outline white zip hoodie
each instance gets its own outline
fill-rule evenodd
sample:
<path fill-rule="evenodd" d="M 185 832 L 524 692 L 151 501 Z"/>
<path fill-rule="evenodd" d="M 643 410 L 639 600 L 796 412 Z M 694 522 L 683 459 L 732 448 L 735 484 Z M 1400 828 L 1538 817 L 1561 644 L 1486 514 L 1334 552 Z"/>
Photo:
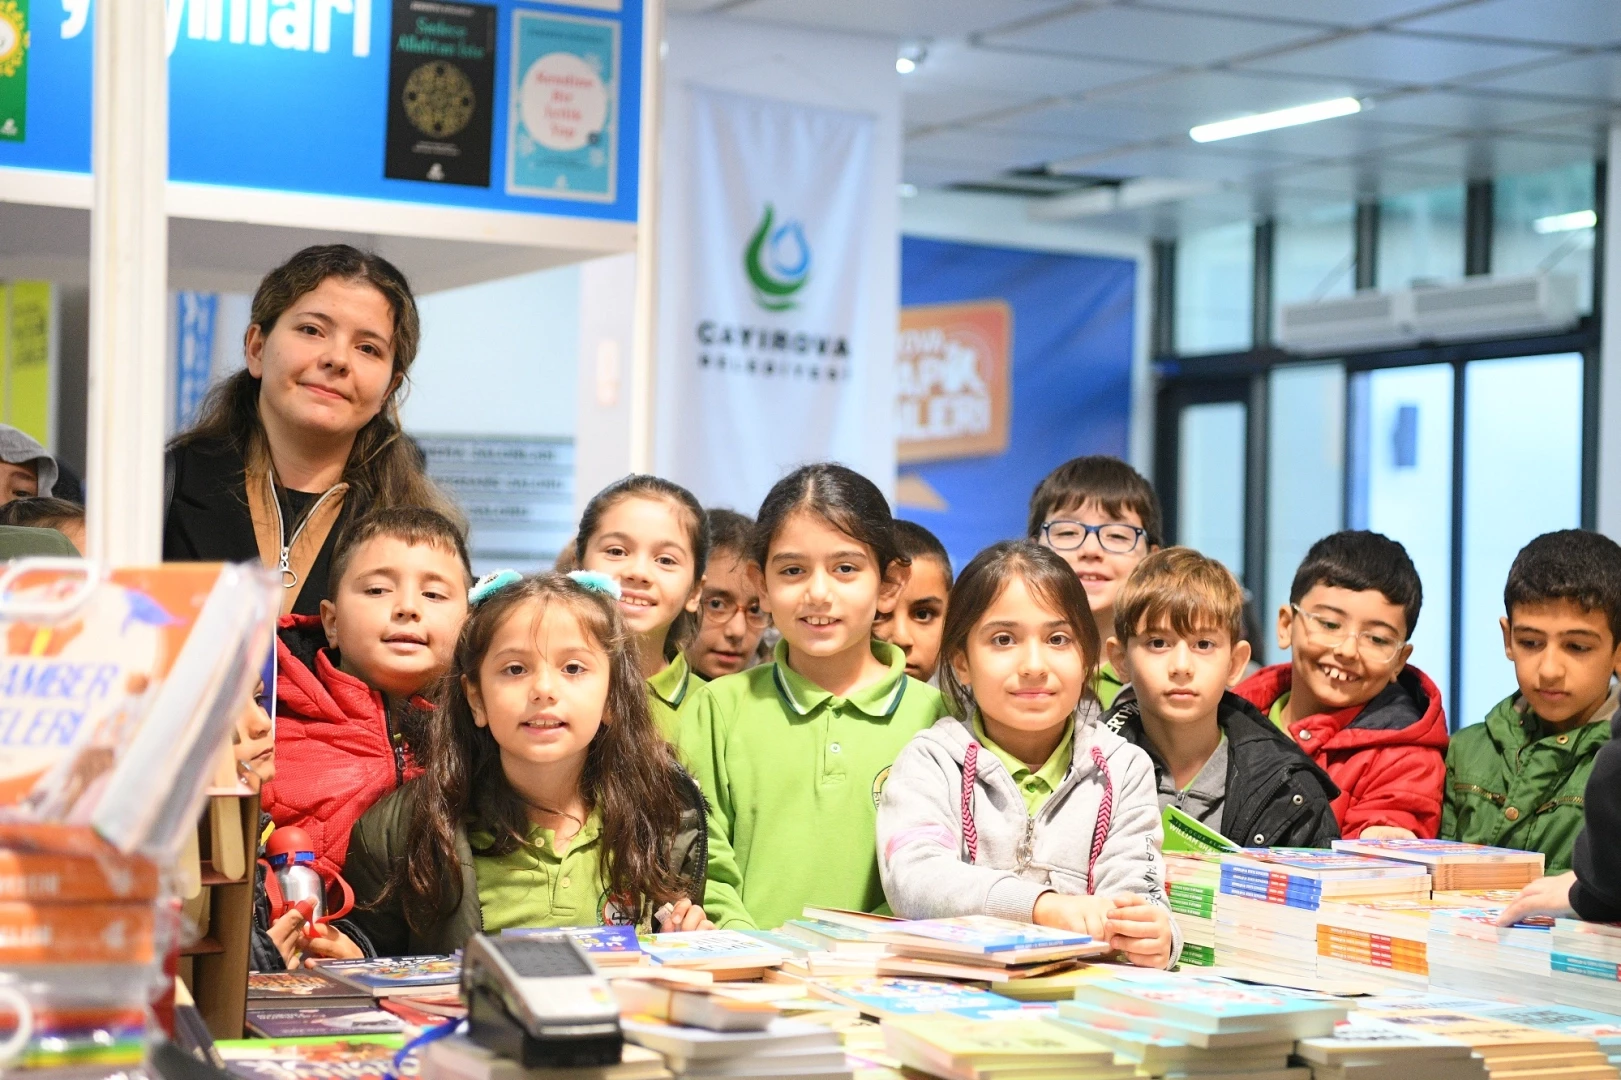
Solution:
<path fill-rule="evenodd" d="M 1085 895 L 1093 838 L 1106 783 L 1091 754 L 1096 746 L 1106 763 L 1113 796 L 1112 819 L 1102 849 L 1092 866 L 1094 895 L 1136 894 L 1166 909 L 1160 812 L 1153 764 L 1145 752 L 1101 726 L 1096 705 L 1088 702 L 1076 717 L 1072 766 L 1057 788 L 1032 817 L 1007 767 L 987 749 L 979 753 L 972 802 L 978 858 L 970 865 L 962 827 L 962 778 L 965 753 L 975 739 L 970 725 L 949 716 L 914 736 L 895 761 L 883 789 L 877 820 L 879 866 L 884 892 L 893 911 L 904 918 L 938 918 L 980 913 L 1028 922 L 1042 892 Z M 1181 951 L 1181 932 L 1172 918 L 1172 965 Z"/>

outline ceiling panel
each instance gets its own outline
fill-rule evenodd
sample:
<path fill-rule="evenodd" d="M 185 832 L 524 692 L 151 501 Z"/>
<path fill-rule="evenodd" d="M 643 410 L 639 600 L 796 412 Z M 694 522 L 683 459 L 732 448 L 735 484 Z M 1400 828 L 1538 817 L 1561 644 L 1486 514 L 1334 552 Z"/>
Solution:
<path fill-rule="evenodd" d="M 1569 103 L 1526 100 L 1502 94 L 1476 94 L 1429 90 L 1364 101 L 1367 116 L 1380 122 L 1445 129 L 1471 131 L 1500 129 L 1566 118 L 1573 113 Z"/>
<path fill-rule="evenodd" d="M 1124 148 L 1112 153 L 1083 154 L 1069 160 L 1055 159 L 1054 164 L 1068 171 L 1100 176 L 1128 178 L 1144 176 L 1167 178 L 1208 180 L 1218 182 L 1243 181 L 1257 174 L 1288 165 L 1305 163 L 1303 158 L 1259 151 L 1244 153 L 1218 152 L 1206 147 L 1191 146 L 1187 148 Z"/>
<path fill-rule="evenodd" d="M 1059 158 L 1108 150 L 1107 144 L 1092 140 L 1027 136 L 975 127 L 942 130 L 906 138 L 906 151 L 932 160 L 949 160 L 973 163 L 1000 163 L 1003 168 L 1038 166 Z"/>
<path fill-rule="evenodd" d="M 1483 37 L 1546 42 L 1585 47 L 1609 47 L 1621 41 L 1621 4 L 1613 0 L 1536 0 L 1532 5 L 1520 0 L 1485 0 L 1475 4 L 1406 21 L 1401 24 L 1402 28 Z"/>
<path fill-rule="evenodd" d="M 1495 137 L 1491 139 L 1449 139 L 1419 151 L 1393 153 L 1382 159 L 1392 166 L 1415 165 L 1445 170 L 1461 178 L 1471 179 L 1488 178 L 1494 175 L 1542 171 L 1580 160 L 1592 160 L 1592 149 L 1584 143 L 1545 139 Z"/>
<path fill-rule="evenodd" d="M 1489 77 L 1476 80 L 1470 85 L 1497 91 L 1566 98 L 1600 100 L 1621 104 L 1621 58 L 1614 53 L 1590 55 L 1548 64 L 1532 70 L 1494 78 Z"/>
<path fill-rule="evenodd" d="M 1123 108 L 1106 101 L 1048 107 L 986 122 L 986 126 L 999 130 L 1037 136 L 1073 136 L 1119 143 L 1132 143 L 1162 138 L 1177 139 L 1184 137 L 1189 124 L 1185 116 L 1176 110 L 1155 110 Z"/>
<path fill-rule="evenodd" d="M 916 0 L 743 0 L 742 4 L 733 0 L 726 14 L 742 18 L 784 22 L 806 27 L 909 38 L 945 38 L 966 36 L 999 25 L 1069 6 L 1070 0 Z"/>
<path fill-rule="evenodd" d="M 1360 198 L 1447 186 L 1462 181 L 1458 175 L 1440 168 L 1421 165 L 1397 166 L 1386 160 L 1370 158 L 1332 165 L 1314 165 L 1278 169 L 1264 179 L 1278 191 L 1310 193 L 1334 191 L 1339 198 Z"/>
<path fill-rule="evenodd" d="M 914 72 L 904 77 L 904 90 L 948 90 L 955 87 L 1013 93 L 1035 99 L 1043 96 L 1080 93 L 1105 85 L 1125 82 L 1161 72 L 1164 68 L 1100 59 L 1085 59 L 1030 54 L 1022 51 L 976 47 L 960 41 L 943 41 L 930 45 L 926 56 Z"/>
<path fill-rule="evenodd" d="M 1189 121 L 1188 126 L 1343 96 L 1360 96 L 1369 86 L 1354 80 L 1316 80 L 1233 71 L 1180 74 L 1115 92 L 1108 89 L 1097 97 L 1102 102 L 1116 106 L 1160 110 L 1174 110 Z"/>
<path fill-rule="evenodd" d="M 1323 31 L 1297 25 L 1132 7 L 1111 6 L 1091 9 L 1029 25 L 1013 32 L 986 35 L 989 43 L 1044 51 L 1130 59 L 1176 66 L 1206 64 L 1235 55 L 1275 47 L 1287 42 L 1313 39 Z"/>
<path fill-rule="evenodd" d="M 1437 8 L 1453 6 L 1433 0 L 1160 0 L 1148 0 L 1148 6 L 1165 9 L 1294 20 L 1336 27 L 1360 27 Z"/>
<path fill-rule="evenodd" d="M 1459 79 L 1485 72 L 1555 57 L 1559 54 L 1550 48 L 1496 43 L 1467 42 L 1442 38 L 1377 31 L 1373 31 L 1262 60 L 1247 66 L 1255 69 L 1317 77 L 1340 78 L 1369 77 L 1395 84 L 1427 85 Z"/>

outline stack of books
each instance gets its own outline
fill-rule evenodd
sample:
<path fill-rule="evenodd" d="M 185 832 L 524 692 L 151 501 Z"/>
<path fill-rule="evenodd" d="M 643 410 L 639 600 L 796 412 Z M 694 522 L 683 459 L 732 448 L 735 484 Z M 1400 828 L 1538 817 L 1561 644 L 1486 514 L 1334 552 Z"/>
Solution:
<path fill-rule="evenodd" d="M 1621 1014 L 1621 925 L 1592 923 L 1567 919 L 1558 919 L 1550 935 L 1550 965 L 1554 1000 L 1562 1004 L 1591 1006 L 1608 1012 Z"/>
<path fill-rule="evenodd" d="M 896 978 L 829 978 L 809 980 L 806 985 L 812 994 L 877 1020 L 893 1020 L 933 1014 L 947 1014 L 958 1018 L 979 1019 L 1020 1014 L 1024 1009 L 1020 1002 L 978 987 L 947 982 Z"/>
<path fill-rule="evenodd" d="M 1354 1013 L 1337 1027 L 1332 1035 L 1302 1040 L 1296 1045 L 1296 1057 L 1310 1066 L 1313 1080 L 1403 1080 L 1410 1077 L 1421 1077 L 1425 1080 L 1486 1080 L 1485 1063 L 1465 1043 L 1387 1022 L 1365 1013 Z"/>
<path fill-rule="evenodd" d="M 1592 1039 L 1463 1012 L 1429 1011 L 1391 1012 L 1372 1011 L 1371 1015 L 1403 1030 L 1442 1038 L 1464 1044 L 1481 1060 L 1489 1077 L 1498 1080 L 1616 1080 L 1617 1071 Z M 1406 1074 L 1427 1076 L 1427 1069 Z"/>
<path fill-rule="evenodd" d="M 1503 909 L 1502 904 L 1481 907 L 1432 911 L 1427 951 L 1432 987 L 1509 1000 L 1546 1002 L 1555 1000 L 1551 963 L 1553 920 L 1537 916 L 1503 929 L 1495 924 Z"/>
<path fill-rule="evenodd" d="M 1466 901 L 1437 897 L 1426 899 L 1375 900 L 1358 902 L 1333 901 L 1320 904 L 1318 915 L 1318 968 L 1320 973 L 1357 982 L 1371 991 L 1407 989 L 1421 991 L 1429 987 L 1428 942 L 1431 912 L 1472 906 Z"/>
<path fill-rule="evenodd" d="M 1435 839 L 1334 840 L 1333 850 L 1393 860 L 1414 862 L 1427 868 L 1432 878 L 1432 887 L 1437 891 L 1518 889 L 1544 875 L 1544 857 L 1542 853 Z"/>
<path fill-rule="evenodd" d="M 978 915 L 953 918 L 899 922 L 872 935 L 874 941 L 883 943 L 896 956 L 878 961 L 881 974 L 908 975 L 997 983 L 1026 978 L 1049 976 L 1073 967 L 1079 961 L 1105 955 L 1110 951 L 1106 942 L 1096 941 L 1084 934 L 988 916 Z"/>
<path fill-rule="evenodd" d="M 775 1019 L 763 1031 L 723 1032 L 676 1025 L 667 1021 L 638 1017 L 621 1020 L 626 1040 L 664 1055 L 667 1067 L 677 1076 L 696 1079 L 745 1077 L 799 1078 L 803 1080 L 851 1080 L 852 1076 L 837 1032 L 824 1025 L 789 1019 Z"/>
<path fill-rule="evenodd" d="M 251 1033 L 270 1039 L 324 1036 L 402 1034 L 406 1029 L 406 1018 L 383 1007 L 369 994 L 318 970 L 249 973 L 245 1025 Z M 437 1017 L 416 1026 L 428 1026 L 439 1021 Z"/>
<path fill-rule="evenodd" d="M 870 976 L 878 974 L 878 960 L 876 956 L 829 952 L 799 937 L 792 936 L 782 931 L 743 930 L 742 933 L 784 954 L 786 958 L 779 968 L 767 972 L 767 979 L 781 975 L 800 981 L 813 977 L 846 976 Z"/>
<path fill-rule="evenodd" d="M 351 960 L 319 961 L 313 969 L 360 993 L 367 994 L 376 999 L 400 997 L 426 997 L 456 992 L 460 981 L 461 965 L 459 955 L 426 955 L 402 957 L 383 957 Z"/>
<path fill-rule="evenodd" d="M 1323 902 L 1421 899 L 1430 896 L 1430 879 L 1423 865 L 1310 849 L 1249 849 L 1222 856 L 1220 897 L 1217 907 L 1217 947 L 1224 965 L 1255 981 L 1329 992 L 1358 993 L 1368 989 L 1360 975 L 1348 977 L 1332 965 L 1318 966 L 1319 910 Z"/>
<path fill-rule="evenodd" d="M 1184 965 L 1208 967 L 1218 963 L 1216 909 L 1221 883 L 1221 856 L 1216 853 L 1167 851 L 1165 855 L 1167 890 L 1170 906 L 1184 937 L 1180 963 Z"/>
<path fill-rule="evenodd" d="M 420 1053 L 418 1073 L 422 1080 L 669 1080 L 673 1076 L 660 1053 L 627 1042 L 623 1049 L 621 1061 L 614 1065 L 565 1068 L 526 1068 L 514 1060 L 500 1056 L 479 1044 L 461 1036 L 450 1036 L 428 1044 Z"/>
<path fill-rule="evenodd" d="M 615 974 L 623 969 L 648 966 L 650 962 L 642 949 L 635 928 L 630 926 L 606 925 L 602 926 L 551 928 L 510 928 L 502 932 L 502 936 L 526 938 L 565 936 L 575 941 L 605 973 Z"/>
<path fill-rule="evenodd" d="M 654 934 L 642 941 L 642 950 L 653 964 L 668 968 L 688 969 L 708 972 L 714 980 L 759 980 L 767 970 L 781 966 L 790 955 L 783 950 L 755 936 L 729 929 Z"/>
<path fill-rule="evenodd" d="M 214 1044 L 230 1074 L 242 1080 L 384 1080 L 394 1073 L 393 1059 L 404 1043 L 404 1037 L 399 1035 L 330 1038 L 257 1039 L 220 1041 Z"/>
<path fill-rule="evenodd" d="M 1543 1030 L 1591 1039 L 1606 1056 L 1612 1065 L 1621 1065 L 1621 1017 L 1570 1005 L 1494 1003 L 1483 1007 L 1466 1010 L 1469 1015 L 1519 1024 Z"/>
<path fill-rule="evenodd" d="M 889 951 L 887 945 L 873 939 L 871 930 L 854 927 L 831 921 L 813 918 L 787 920 L 780 929 L 780 934 L 800 940 L 815 950 L 835 955 L 870 959 L 888 955 Z"/>
<path fill-rule="evenodd" d="M 612 986 L 624 1015 L 663 1020 L 676 1024 L 723 1032 L 764 1030 L 782 1014 L 777 1004 L 768 997 L 741 992 L 728 994 L 725 983 L 706 987 L 662 982 L 654 979 L 620 980 L 613 981 Z"/>
<path fill-rule="evenodd" d="M 927 1016 L 883 1022 L 882 1029 L 888 1051 L 908 1069 L 949 1080 L 984 1080 L 988 1077 L 1051 1077 L 1055 1080 L 1130 1080 L 1137 1074 L 1133 1063 L 1118 1060 L 1110 1048 L 1086 1038 L 1074 1029 L 1036 1017 L 1013 1016 L 1005 1019 L 966 1021 L 953 1017 Z"/>

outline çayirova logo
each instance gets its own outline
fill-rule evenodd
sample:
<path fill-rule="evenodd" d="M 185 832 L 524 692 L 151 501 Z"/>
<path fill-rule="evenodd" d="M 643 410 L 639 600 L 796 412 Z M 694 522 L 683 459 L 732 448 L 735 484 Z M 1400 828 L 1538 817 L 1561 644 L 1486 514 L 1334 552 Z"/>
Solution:
<path fill-rule="evenodd" d="M 773 228 L 775 217 L 773 204 L 766 203 L 761 220 L 745 249 L 744 268 L 753 290 L 756 301 L 763 309 L 776 312 L 789 310 L 796 306 L 795 297 L 807 283 L 811 262 L 811 252 L 800 221 L 789 219 Z"/>

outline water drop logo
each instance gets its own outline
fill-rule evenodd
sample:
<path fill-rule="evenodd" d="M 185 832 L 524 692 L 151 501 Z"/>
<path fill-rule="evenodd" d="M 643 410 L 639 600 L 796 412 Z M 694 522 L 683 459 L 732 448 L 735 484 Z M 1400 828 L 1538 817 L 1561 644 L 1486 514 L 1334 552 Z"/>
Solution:
<path fill-rule="evenodd" d="M 773 205 L 766 203 L 759 225 L 752 235 L 745 251 L 744 266 L 758 304 L 767 311 L 787 311 L 797 306 L 796 297 L 808 280 L 812 257 L 801 223 L 795 219 L 776 224 Z"/>

